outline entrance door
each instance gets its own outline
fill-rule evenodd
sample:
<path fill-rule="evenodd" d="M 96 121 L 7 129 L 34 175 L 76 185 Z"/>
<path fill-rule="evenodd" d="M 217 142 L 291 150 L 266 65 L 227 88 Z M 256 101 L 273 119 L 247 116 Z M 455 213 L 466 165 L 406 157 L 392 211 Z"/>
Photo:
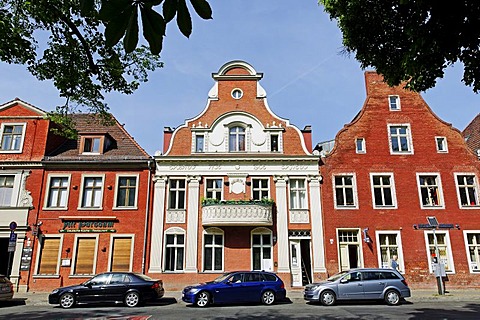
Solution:
<path fill-rule="evenodd" d="M 360 246 L 358 234 L 358 230 L 339 230 L 339 239 L 340 267 L 340 271 L 343 271 L 355 268 L 361 267 L 360 258 Z"/>
<path fill-rule="evenodd" d="M 9 259 L 13 259 L 13 253 L 8 252 L 8 248 L 9 238 L 7 237 L 3 237 L 5 238 L 0 238 L 0 274 L 6 275 L 10 274 L 7 269 L 9 264 L 9 262 L 8 264 Z M 11 267 L 11 260 L 10 262 L 10 269 Z"/>
<path fill-rule="evenodd" d="M 292 282 L 292 286 L 302 286 L 302 279 L 301 256 L 301 251 L 300 240 L 290 240 L 290 260 L 291 268 Z"/>

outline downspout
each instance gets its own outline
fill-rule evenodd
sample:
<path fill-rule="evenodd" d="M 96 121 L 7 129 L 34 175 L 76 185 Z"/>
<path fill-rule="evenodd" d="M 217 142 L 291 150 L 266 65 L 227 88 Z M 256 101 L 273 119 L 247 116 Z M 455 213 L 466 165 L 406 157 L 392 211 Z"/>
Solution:
<path fill-rule="evenodd" d="M 143 250 L 142 265 L 142 273 L 145 274 L 145 267 L 147 242 L 148 238 L 147 239 L 148 231 L 149 218 L 150 206 L 150 196 L 152 187 L 151 186 L 151 178 L 152 174 L 151 167 L 152 161 L 150 158 L 147 163 L 148 163 L 148 172 L 149 170 L 148 179 L 147 199 L 146 203 L 145 218 L 144 240 Z"/>

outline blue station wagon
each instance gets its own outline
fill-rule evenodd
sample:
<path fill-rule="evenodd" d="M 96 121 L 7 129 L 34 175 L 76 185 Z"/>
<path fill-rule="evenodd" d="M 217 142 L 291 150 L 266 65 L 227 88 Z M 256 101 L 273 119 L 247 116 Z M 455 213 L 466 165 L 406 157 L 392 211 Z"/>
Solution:
<path fill-rule="evenodd" d="M 220 304 L 250 302 L 262 302 L 263 304 L 270 305 L 276 301 L 285 299 L 286 295 L 285 287 L 283 282 L 278 276 L 273 273 L 261 271 L 238 271 L 226 273 L 220 276 L 213 281 L 193 286 L 188 286 L 183 289 L 182 294 L 182 301 L 194 304 L 199 307 L 205 307 L 211 304 Z"/>
<path fill-rule="evenodd" d="M 391 269 L 365 268 L 360 269 L 354 269 L 336 274 L 323 282 L 310 284 L 305 287 L 304 295 L 304 299 L 308 301 L 319 302 L 326 306 L 334 305 L 337 300 L 383 300 L 389 305 L 398 305 L 402 298 L 411 297 L 411 292 L 404 278 L 398 271 Z"/>

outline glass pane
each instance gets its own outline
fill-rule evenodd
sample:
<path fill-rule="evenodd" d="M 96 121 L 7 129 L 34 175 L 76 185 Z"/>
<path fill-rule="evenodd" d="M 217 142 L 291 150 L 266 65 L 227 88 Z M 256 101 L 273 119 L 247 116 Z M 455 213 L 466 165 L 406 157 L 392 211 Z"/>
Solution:
<path fill-rule="evenodd" d="M 184 235 L 182 234 L 178 234 L 177 237 L 177 244 L 184 244 Z"/>
<path fill-rule="evenodd" d="M 204 259 L 204 269 L 207 270 L 212 270 L 212 248 L 205 248 Z"/>
<path fill-rule="evenodd" d="M 177 255 L 176 266 L 176 270 L 183 270 L 183 255 L 184 249 L 182 248 L 177 248 Z"/>
<path fill-rule="evenodd" d="M 208 245 L 213 243 L 213 236 L 211 235 L 205 235 L 205 244 L 207 244 Z"/>
<path fill-rule="evenodd" d="M 269 235 L 262 235 L 263 245 L 270 245 L 271 243 L 271 236 Z"/>
<path fill-rule="evenodd" d="M 254 245 L 258 245 L 262 242 L 259 241 L 261 241 L 260 239 L 260 235 L 256 234 L 255 233 L 252 237 L 252 241 Z"/>

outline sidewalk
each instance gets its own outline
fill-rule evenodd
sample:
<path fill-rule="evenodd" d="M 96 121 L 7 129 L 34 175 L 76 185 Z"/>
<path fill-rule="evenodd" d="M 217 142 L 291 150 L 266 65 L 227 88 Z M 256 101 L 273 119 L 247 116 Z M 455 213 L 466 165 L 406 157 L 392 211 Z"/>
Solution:
<path fill-rule="evenodd" d="M 431 302 L 439 301 L 437 302 L 446 301 L 461 301 L 476 302 L 480 303 L 480 289 L 454 289 L 450 290 L 444 295 L 438 295 L 436 288 L 430 289 L 418 289 L 412 290 L 412 296 L 406 300 L 413 303 L 418 302 L 433 301 Z M 29 292 L 25 293 L 15 293 L 14 298 L 15 301 L 20 303 L 24 301 L 25 304 L 31 306 L 44 306 L 48 305 L 48 298 L 49 292 Z M 293 302 L 304 303 L 302 290 L 289 290 L 287 293 L 287 297 Z M 165 297 L 174 298 L 179 302 L 181 302 L 181 291 L 170 291 L 172 292 L 165 291 Z"/>

